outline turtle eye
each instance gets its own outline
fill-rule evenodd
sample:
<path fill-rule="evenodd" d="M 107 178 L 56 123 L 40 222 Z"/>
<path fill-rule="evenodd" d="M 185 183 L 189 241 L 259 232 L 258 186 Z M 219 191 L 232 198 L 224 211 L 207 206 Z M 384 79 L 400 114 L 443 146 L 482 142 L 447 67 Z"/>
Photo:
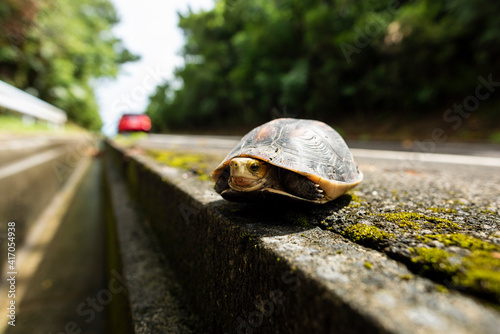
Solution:
<path fill-rule="evenodd" d="M 249 170 L 254 173 L 258 172 L 260 168 L 260 164 L 256 162 L 254 162 L 249 165 Z"/>

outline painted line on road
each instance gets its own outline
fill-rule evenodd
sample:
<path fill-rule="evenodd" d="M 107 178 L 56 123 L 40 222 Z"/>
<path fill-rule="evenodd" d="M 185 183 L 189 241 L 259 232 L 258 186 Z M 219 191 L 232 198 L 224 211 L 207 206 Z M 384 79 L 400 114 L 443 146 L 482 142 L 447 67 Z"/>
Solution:
<path fill-rule="evenodd" d="M 493 157 L 475 156 L 462 155 L 416 152 L 393 151 L 364 149 L 350 149 L 354 156 L 354 157 L 384 159 L 406 161 L 412 161 L 431 162 L 453 164 L 460 164 L 478 166 L 500 167 L 500 158 Z"/>
<path fill-rule="evenodd" d="M 351 151 L 355 157 L 384 159 L 404 161 L 416 161 L 468 165 L 479 166 L 500 167 L 500 158 L 496 157 L 452 154 L 400 151 L 352 148 L 351 148 Z M 238 137 L 225 138 L 221 138 L 213 136 L 198 136 L 194 135 L 190 136 L 182 135 L 159 135 L 151 134 L 143 141 L 139 143 L 145 147 L 152 144 L 161 149 L 167 145 L 172 146 L 177 148 L 181 147 L 204 148 L 225 149 L 230 150 L 239 143 Z"/>
<path fill-rule="evenodd" d="M 40 153 L 12 163 L 0 168 L 0 180 L 11 176 L 29 169 L 41 164 L 47 162 L 56 158 L 62 155 L 67 151 L 63 148 L 57 148 L 41 153 Z"/>

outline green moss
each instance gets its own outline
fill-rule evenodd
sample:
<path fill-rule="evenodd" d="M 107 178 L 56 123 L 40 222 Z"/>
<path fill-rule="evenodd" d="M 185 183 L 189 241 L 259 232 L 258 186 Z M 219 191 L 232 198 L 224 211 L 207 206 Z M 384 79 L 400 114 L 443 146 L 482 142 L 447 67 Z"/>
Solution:
<path fill-rule="evenodd" d="M 305 215 L 301 213 L 290 213 L 286 214 L 285 218 L 287 221 L 292 223 L 292 224 L 300 226 L 304 228 L 308 228 L 312 226 L 309 222 L 309 218 Z"/>
<path fill-rule="evenodd" d="M 210 181 L 212 180 L 210 176 L 211 175 L 205 174 L 201 174 L 196 177 L 200 180 L 205 181 Z"/>
<path fill-rule="evenodd" d="M 412 257 L 411 262 L 421 264 L 425 271 L 431 271 L 445 273 L 448 275 L 452 275 L 456 273 L 459 269 L 459 265 L 454 262 L 453 264 L 449 261 L 453 256 L 453 254 L 445 250 L 440 249 L 436 248 L 415 248 L 414 251 L 416 256 Z"/>
<path fill-rule="evenodd" d="M 361 205 L 361 200 L 357 195 L 351 194 L 350 193 L 351 198 L 351 202 L 350 200 L 348 207 L 354 208 L 362 206 Z"/>
<path fill-rule="evenodd" d="M 459 225 L 452 221 L 447 219 L 437 217 L 427 216 L 422 214 L 411 212 L 398 212 L 396 213 L 390 213 L 380 214 L 379 216 L 384 218 L 388 221 L 396 224 L 402 228 L 408 228 L 418 230 L 422 227 L 422 224 L 432 224 L 431 228 L 438 229 L 460 229 Z"/>
<path fill-rule="evenodd" d="M 190 153 L 186 153 L 174 151 L 147 151 L 153 158 L 159 162 L 173 167 L 191 171 L 196 174 L 198 179 L 207 181 L 211 180 L 209 173 L 209 163 L 207 162 L 208 158 L 202 154 Z"/>
<path fill-rule="evenodd" d="M 353 208 L 361 207 L 363 205 L 369 206 L 371 205 L 367 204 L 366 200 L 359 196 L 352 193 L 348 193 L 348 194 L 351 198 L 348 207 Z"/>
<path fill-rule="evenodd" d="M 364 262 L 364 267 L 368 269 L 372 269 L 373 265 L 369 262 Z"/>
<path fill-rule="evenodd" d="M 343 236 L 355 242 L 362 243 L 360 244 L 376 245 L 383 241 L 387 239 L 393 239 L 395 238 L 394 234 L 386 232 L 374 226 L 370 226 L 360 223 L 348 226 L 342 233 Z"/>
<path fill-rule="evenodd" d="M 407 229 L 407 228 L 415 230 L 419 230 L 421 228 L 421 224 L 415 220 L 420 219 L 421 215 L 415 213 L 401 212 L 399 213 L 393 213 L 381 214 L 380 216 L 385 218 L 387 221 L 391 222 L 396 223 L 399 227 Z"/>
<path fill-rule="evenodd" d="M 254 239 L 256 240 L 257 239 L 257 235 L 246 232 L 242 232 L 244 233 L 240 233 L 240 237 L 243 239 L 247 239 L 248 241 L 252 241 Z"/>
<path fill-rule="evenodd" d="M 386 220 L 392 222 L 423 219 L 421 218 L 425 217 L 423 215 L 411 212 L 395 212 L 397 213 L 392 213 L 380 214 L 381 217 L 385 217 Z"/>
<path fill-rule="evenodd" d="M 413 250 L 415 256 L 411 260 L 413 263 L 420 264 L 423 271 L 445 278 L 448 283 L 457 288 L 464 289 L 486 296 L 497 302 L 500 300 L 500 253 L 497 251 L 491 251 L 493 244 L 486 245 L 480 242 L 468 240 L 463 241 L 460 237 L 456 239 L 450 244 L 461 245 L 473 250 L 468 256 L 461 258 L 445 250 L 434 248 L 417 248 Z M 449 240 L 441 238 L 441 241 Z"/>
<path fill-rule="evenodd" d="M 439 284 L 436 287 L 437 291 L 443 293 L 448 293 L 449 291 L 447 287 L 443 285 Z"/>
<path fill-rule="evenodd" d="M 178 152 L 164 151 L 159 151 L 153 153 L 154 158 L 158 161 L 166 164 L 170 166 L 185 169 L 190 169 L 194 164 L 198 164 L 202 162 L 203 156 L 199 154 L 182 153 Z"/>
<path fill-rule="evenodd" d="M 479 239 L 474 237 L 463 234 L 456 233 L 458 234 L 441 234 L 422 236 L 416 237 L 426 243 L 432 240 L 436 240 L 443 243 L 446 246 L 458 246 L 473 251 L 477 250 L 492 251 L 500 251 L 500 247 L 496 245 Z"/>
<path fill-rule="evenodd" d="M 439 219 L 441 220 L 436 224 L 434 226 L 435 229 L 446 229 L 457 230 L 462 228 L 456 223 L 448 220 L 443 219 Z"/>
<path fill-rule="evenodd" d="M 414 275 L 410 274 L 403 274 L 405 275 L 400 275 L 400 278 L 403 280 L 410 280 L 414 278 Z"/>
<path fill-rule="evenodd" d="M 481 250 L 476 250 L 462 260 L 465 270 L 453 280 L 459 285 L 483 292 L 489 292 L 496 295 L 496 299 L 500 297 L 500 253 L 492 252 Z"/>

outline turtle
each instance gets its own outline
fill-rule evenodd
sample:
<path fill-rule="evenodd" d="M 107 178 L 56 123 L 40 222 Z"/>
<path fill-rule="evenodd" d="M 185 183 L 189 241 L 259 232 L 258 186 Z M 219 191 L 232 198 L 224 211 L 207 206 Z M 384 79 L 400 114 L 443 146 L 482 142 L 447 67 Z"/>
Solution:
<path fill-rule="evenodd" d="M 241 140 L 213 172 L 211 176 L 215 184 L 214 189 L 225 199 L 233 201 L 259 201 L 273 199 L 291 199 L 315 203 L 326 203 L 337 198 L 360 183 L 364 176 L 359 170 L 347 145 L 341 136 L 330 126 L 320 121 L 314 120 L 287 118 L 278 118 L 255 128 L 245 135 Z"/>

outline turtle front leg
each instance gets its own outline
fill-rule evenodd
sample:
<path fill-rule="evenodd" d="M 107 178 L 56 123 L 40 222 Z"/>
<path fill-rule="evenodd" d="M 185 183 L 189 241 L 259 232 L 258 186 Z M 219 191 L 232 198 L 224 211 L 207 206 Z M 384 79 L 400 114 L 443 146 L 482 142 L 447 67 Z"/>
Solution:
<path fill-rule="evenodd" d="M 313 182 L 304 176 L 284 169 L 280 169 L 279 177 L 281 185 L 285 190 L 287 192 L 298 197 L 307 199 L 312 200 L 318 200 L 324 198 L 323 190 L 319 186 L 319 185 Z"/>

